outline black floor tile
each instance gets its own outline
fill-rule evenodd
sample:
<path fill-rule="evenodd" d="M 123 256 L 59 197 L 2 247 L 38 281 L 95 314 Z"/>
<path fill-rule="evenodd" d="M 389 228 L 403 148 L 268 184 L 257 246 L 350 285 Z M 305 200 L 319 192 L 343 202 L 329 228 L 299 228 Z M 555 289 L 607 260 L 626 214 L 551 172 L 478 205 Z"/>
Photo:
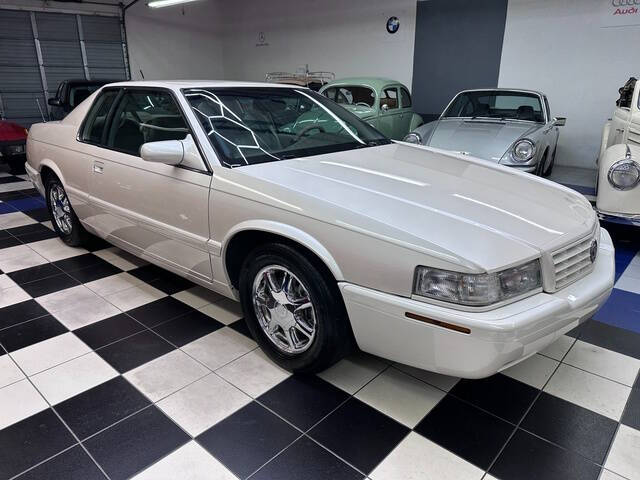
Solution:
<path fill-rule="evenodd" d="M 39 222 L 44 222 L 52 219 L 51 218 L 49 212 L 47 208 L 42 208 L 40 209 L 36 209 L 23 212 L 24 213 L 35 220 Z"/>
<path fill-rule="evenodd" d="M 108 262 L 97 256 L 91 253 L 88 253 L 53 262 L 51 263 L 61 270 L 67 272 L 83 269 L 96 265 L 100 265 Z"/>
<path fill-rule="evenodd" d="M 63 402 L 55 406 L 56 410 L 81 441 L 82 440 L 142 409 L 150 404 L 149 400 L 126 380 L 119 376 L 112 379 Z"/>
<path fill-rule="evenodd" d="M 253 339 L 253 336 L 252 336 L 250 331 L 247 326 L 246 322 L 244 319 L 240 319 L 228 325 L 229 327 L 242 334 L 251 339 Z"/>
<path fill-rule="evenodd" d="M 21 288 L 34 298 L 52 293 L 78 285 L 81 283 L 64 273 L 27 283 L 21 285 Z"/>
<path fill-rule="evenodd" d="M 40 223 L 35 223 L 27 225 L 11 228 L 6 230 L 6 232 L 14 236 L 18 237 L 24 235 L 35 234 L 33 233 L 51 232 L 51 230 L 45 226 Z"/>
<path fill-rule="evenodd" d="M 629 330 L 616 327 L 600 322 L 593 320 L 589 320 L 585 325 L 579 338 L 583 341 L 639 359 L 640 359 L 640 334 Z"/>
<path fill-rule="evenodd" d="M 617 429 L 617 422 L 584 408 L 543 392 L 537 400 L 521 424 L 522 428 L 561 446 L 578 453 L 597 463 L 603 464 L 608 449 Z"/>
<path fill-rule="evenodd" d="M 27 283 L 62 274 L 60 269 L 49 263 L 44 264 L 15 271 L 7 274 L 13 281 L 20 285 Z"/>
<path fill-rule="evenodd" d="M 350 480 L 363 479 L 363 475 L 326 450 L 321 447 L 307 437 L 302 437 L 259 471 L 251 478 L 258 480 L 289 480 L 293 479 L 316 480 Z"/>
<path fill-rule="evenodd" d="M 640 430 L 640 388 L 633 388 L 629 397 L 628 398 L 625 410 L 622 417 L 621 422 L 622 423 L 635 429 Z M 636 381 L 636 385 L 638 385 L 638 381 Z"/>
<path fill-rule="evenodd" d="M 7 192 L 0 192 L 0 201 L 7 201 L 22 198 L 26 198 L 26 195 L 20 191 L 11 191 Z"/>
<path fill-rule="evenodd" d="M 289 377 L 285 380 L 258 398 L 260 402 L 302 430 L 307 430 L 346 400 L 348 396 L 344 391 L 315 376 L 294 375 Z"/>
<path fill-rule="evenodd" d="M 128 311 L 127 314 L 131 316 L 145 325 L 151 328 L 179 316 L 195 311 L 192 307 L 172 297 L 165 297 Z"/>
<path fill-rule="evenodd" d="M 10 176 L 6 177 L 0 177 L 0 184 L 3 184 L 20 182 L 24 181 L 24 180 L 16 176 Z"/>
<path fill-rule="evenodd" d="M 122 270 L 111 264 L 105 261 L 101 263 L 85 268 L 69 272 L 68 275 L 81 282 L 82 283 L 88 283 L 103 278 L 121 273 L 122 273 Z"/>
<path fill-rule="evenodd" d="M 149 282 L 149 284 L 158 289 L 169 295 L 194 287 L 195 285 L 194 283 L 184 278 L 174 274 L 170 274 L 170 275 L 159 278 L 153 281 Z"/>
<path fill-rule="evenodd" d="M 83 442 L 87 449 L 112 480 L 126 479 L 168 454 L 175 449 L 188 442 L 190 438 L 155 406 L 151 406 L 106 430 Z"/>
<path fill-rule="evenodd" d="M 6 328 L 41 316 L 47 315 L 49 313 L 43 307 L 34 300 L 29 300 L 11 305 L 0 309 L 0 329 Z"/>
<path fill-rule="evenodd" d="M 13 236 L 6 231 L 8 230 L 0 229 L 0 240 L 3 239 Z"/>
<path fill-rule="evenodd" d="M 509 442 L 491 469 L 489 473 L 503 480 L 593 480 L 597 479 L 601 468 L 579 455 L 551 444 L 524 431 L 518 430 Z"/>
<path fill-rule="evenodd" d="M 0 478 L 6 479 L 16 475 L 73 445 L 76 440 L 51 409 L 47 409 L 12 425 L 0 431 Z"/>
<path fill-rule="evenodd" d="M 74 334 L 77 336 L 94 350 L 109 344 L 143 330 L 144 328 L 141 324 L 125 314 L 119 314 L 117 315 L 95 323 L 74 330 Z"/>
<path fill-rule="evenodd" d="M 69 330 L 51 315 L 47 315 L 30 321 L 22 323 L 6 329 L 0 330 L 0 342 L 8 352 L 11 352 L 65 333 Z"/>
<path fill-rule="evenodd" d="M 171 273 L 155 265 L 151 264 L 148 264 L 143 266 L 132 269 L 128 271 L 129 274 L 139 279 L 148 283 L 152 281 L 168 275 Z"/>
<path fill-rule="evenodd" d="M 309 433 L 308 435 L 360 470 L 368 474 L 396 447 L 409 432 L 408 428 L 357 399 L 352 398 L 316 426 Z"/>
<path fill-rule="evenodd" d="M 109 345 L 96 351 L 101 357 L 122 374 L 143 364 L 175 349 L 172 345 L 167 342 L 151 331 L 147 330 Z"/>
<path fill-rule="evenodd" d="M 223 324 L 203 313 L 199 311 L 195 310 L 193 311 L 157 326 L 153 330 L 161 336 L 178 347 L 180 347 L 223 327 Z"/>
<path fill-rule="evenodd" d="M 515 427 L 504 421 L 454 397 L 448 395 L 439 402 L 413 430 L 468 461 L 483 469 L 487 469 L 505 443 Z"/>
<path fill-rule="evenodd" d="M 16 478 L 17 480 L 106 480 L 106 478 L 97 466 L 82 448 L 78 445 L 56 456 L 44 463 Z"/>
<path fill-rule="evenodd" d="M 201 445 L 235 474 L 243 479 L 252 473 L 301 435 L 301 433 L 273 414 L 255 402 L 252 402 L 215 425 L 200 435 L 197 440 Z"/>
<path fill-rule="evenodd" d="M 19 245 L 22 243 L 16 238 L 14 237 L 6 237 L 1 239 L 0 240 L 0 250 L 3 249 Z"/>
<path fill-rule="evenodd" d="M 506 420 L 515 424 L 519 422 L 526 411 L 533 402 L 539 390 L 521 382 L 501 374 L 497 374 L 481 380 L 462 380 L 457 383 L 450 393 Z"/>
<path fill-rule="evenodd" d="M 106 241 L 101 238 L 91 235 L 85 247 L 86 250 L 93 252 L 104 249 L 112 247 L 112 245 Z"/>
<path fill-rule="evenodd" d="M 43 231 L 19 236 L 17 239 L 24 244 L 26 244 L 43 240 L 54 238 L 59 236 L 53 231 L 44 226 L 46 231 Z"/>

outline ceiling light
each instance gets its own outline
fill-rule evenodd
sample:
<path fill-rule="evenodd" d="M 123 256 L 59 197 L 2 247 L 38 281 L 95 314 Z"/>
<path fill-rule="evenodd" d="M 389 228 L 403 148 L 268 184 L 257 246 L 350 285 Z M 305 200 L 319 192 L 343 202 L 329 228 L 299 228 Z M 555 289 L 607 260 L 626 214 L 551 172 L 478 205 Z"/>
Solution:
<path fill-rule="evenodd" d="M 199 0 L 150 0 L 147 5 L 151 8 L 159 8 L 171 6 L 197 1 Z"/>

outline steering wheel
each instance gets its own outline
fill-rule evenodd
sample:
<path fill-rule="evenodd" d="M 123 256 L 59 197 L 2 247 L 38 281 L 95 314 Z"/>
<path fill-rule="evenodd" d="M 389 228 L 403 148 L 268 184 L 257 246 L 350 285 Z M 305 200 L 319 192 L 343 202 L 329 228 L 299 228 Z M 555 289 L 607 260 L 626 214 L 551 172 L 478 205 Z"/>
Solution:
<path fill-rule="evenodd" d="M 355 105 L 358 106 L 362 106 L 367 108 L 371 108 L 370 107 L 367 103 L 363 102 L 356 102 Z"/>
<path fill-rule="evenodd" d="M 303 136 L 308 132 L 312 130 L 316 129 L 323 133 L 326 133 L 326 131 L 321 125 L 313 124 L 314 125 L 309 125 L 305 127 L 296 135 L 294 139 L 294 143 L 300 140 L 302 136 Z"/>

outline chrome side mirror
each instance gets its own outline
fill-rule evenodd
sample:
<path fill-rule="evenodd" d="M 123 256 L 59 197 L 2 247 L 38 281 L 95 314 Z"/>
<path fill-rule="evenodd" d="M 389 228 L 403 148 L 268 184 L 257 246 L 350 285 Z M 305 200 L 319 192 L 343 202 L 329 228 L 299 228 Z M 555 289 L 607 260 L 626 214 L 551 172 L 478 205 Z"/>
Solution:
<path fill-rule="evenodd" d="M 381 110 L 385 111 L 385 112 L 389 110 L 389 105 L 387 104 L 382 104 L 381 106 Z"/>
<path fill-rule="evenodd" d="M 555 117 L 554 120 L 554 125 L 557 126 L 562 126 L 566 125 L 566 117 Z"/>

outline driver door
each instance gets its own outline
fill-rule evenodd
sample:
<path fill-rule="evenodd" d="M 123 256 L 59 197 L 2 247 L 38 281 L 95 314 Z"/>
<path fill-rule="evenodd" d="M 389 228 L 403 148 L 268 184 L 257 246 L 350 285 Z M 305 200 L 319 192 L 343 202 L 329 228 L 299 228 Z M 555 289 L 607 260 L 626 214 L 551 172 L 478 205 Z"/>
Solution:
<path fill-rule="evenodd" d="M 400 108 L 399 93 L 397 86 L 390 86 L 383 89 L 380 96 L 380 114 L 378 124 L 378 129 L 385 135 L 390 138 L 397 140 L 401 140 L 403 136 L 401 123 L 402 119 L 402 109 Z"/>
<path fill-rule="evenodd" d="M 201 281 L 212 281 L 212 273 L 207 244 L 209 238 L 208 207 L 209 189 L 212 178 L 203 161 L 201 170 L 144 161 L 139 154 L 142 143 L 167 140 L 182 140 L 189 134 L 193 135 L 171 92 L 167 90 L 147 88 L 125 88 L 111 112 L 108 128 L 92 159 L 92 169 L 89 200 L 95 212 L 90 225 L 115 244 L 121 244 L 138 255 L 177 272 Z"/>

